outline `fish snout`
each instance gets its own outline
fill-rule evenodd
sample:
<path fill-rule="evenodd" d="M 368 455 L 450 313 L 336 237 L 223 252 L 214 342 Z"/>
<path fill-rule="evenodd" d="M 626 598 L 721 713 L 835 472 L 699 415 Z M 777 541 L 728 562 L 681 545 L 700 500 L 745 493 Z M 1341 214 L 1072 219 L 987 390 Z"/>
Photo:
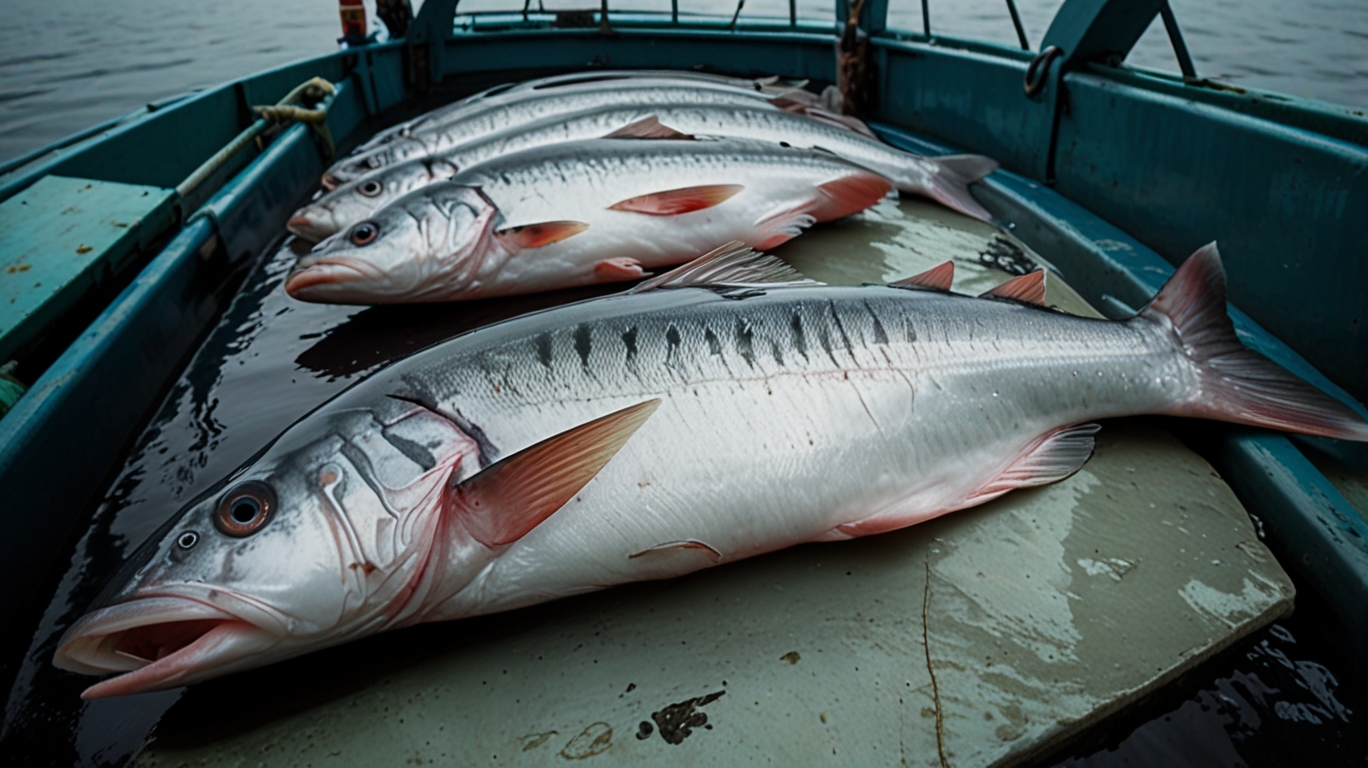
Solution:
<path fill-rule="evenodd" d="M 293 298 L 305 301 L 339 303 L 356 303 L 349 298 L 353 288 L 347 284 L 363 281 L 372 281 L 379 277 L 372 266 L 359 260 L 336 257 L 305 257 L 298 262 L 285 282 L 284 289 Z"/>
<path fill-rule="evenodd" d="M 320 184 L 323 190 L 330 192 L 334 190 L 342 184 L 343 182 L 334 175 L 330 173 L 326 173 L 321 177 Z"/>
<path fill-rule="evenodd" d="M 330 217 L 319 211 L 312 205 L 299 211 L 287 221 L 287 229 L 292 233 L 307 241 L 317 243 L 336 233 L 337 229 Z"/>

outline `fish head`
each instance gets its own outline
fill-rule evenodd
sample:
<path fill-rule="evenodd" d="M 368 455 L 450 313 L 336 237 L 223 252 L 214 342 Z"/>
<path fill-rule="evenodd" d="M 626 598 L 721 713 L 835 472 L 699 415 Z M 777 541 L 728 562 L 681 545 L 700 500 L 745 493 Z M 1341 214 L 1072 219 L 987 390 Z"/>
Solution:
<path fill-rule="evenodd" d="M 318 242 L 367 218 L 370 214 L 391 202 L 432 182 L 448 178 L 460 170 L 456 161 L 440 158 L 419 158 L 379 169 L 335 188 L 295 212 L 287 224 L 288 230 L 310 242 Z"/>
<path fill-rule="evenodd" d="M 344 159 L 336 163 L 325 172 L 321 180 L 321 186 L 326 190 L 330 191 L 379 170 L 428 153 L 425 145 L 415 139 L 403 137 L 361 153 Z"/>
<path fill-rule="evenodd" d="M 256 667 L 416 621 L 438 585 L 450 583 L 455 561 L 477 569 L 493 555 L 461 535 L 442 535 L 445 491 L 457 476 L 478 470 L 479 445 L 451 420 L 412 402 L 386 398 L 384 408 L 353 408 L 320 412 L 296 424 L 255 460 L 182 509 L 138 551 L 88 612 L 63 635 L 53 660 L 59 668 L 87 674 L 120 673 L 87 689 L 82 697 L 92 699 L 173 688 L 236 671 Z"/>
<path fill-rule="evenodd" d="M 285 290 L 294 298 L 313 302 L 365 304 L 446 300 L 458 297 L 470 286 L 485 259 L 501 247 L 494 235 L 495 227 L 503 220 L 499 210 L 479 189 L 440 181 L 401 197 L 348 228 L 323 241 L 298 261 L 285 283 Z"/>

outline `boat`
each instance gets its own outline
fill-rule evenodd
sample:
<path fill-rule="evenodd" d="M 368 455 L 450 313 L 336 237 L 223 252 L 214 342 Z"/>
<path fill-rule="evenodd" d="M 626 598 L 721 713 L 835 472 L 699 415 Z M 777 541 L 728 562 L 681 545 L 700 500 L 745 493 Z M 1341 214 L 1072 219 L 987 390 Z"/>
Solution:
<path fill-rule="evenodd" d="M 28 387 L 0 420 L 0 483 L 8 509 L 1 551 L 10 744 L 36 719 L 15 714 L 58 674 L 40 670 L 56 636 L 99 590 L 67 582 L 111 579 L 127 540 L 148 536 L 157 522 L 123 513 L 119 495 L 161 465 L 149 458 L 226 442 L 212 396 L 230 362 L 279 384 L 301 370 L 316 381 L 246 397 L 252 381 L 238 377 L 239 409 L 255 405 L 258 432 L 305 412 L 359 373 L 470 327 L 593 291 L 459 309 L 297 310 L 279 295 L 285 222 L 333 159 L 385 126 L 488 87 L 547 74 L 602 69 L 686 69 L 842 83 L 886 142 L 924 154 L 983 153 L 1003 166 L 973 190 L 1002 231 L 952 222 L 910 203 L 797 241 L 786 257 L 815 278 L 861 278 L 894 265 L 877 238 L 924 237 L 1005 274 L 1041 262 L 1088 308 L 1108 318 L 1127 318 L 1150 299 L 1185 255 L 1215 239 L 1226 261 L 1233 317 L 1243 342 L 1357 409 L 1368 399 L 1368 276 L 1358 224 L 1368 204 L 1368 119 L 1358 110 L 1232 86 L 1196 75 L 1169 5 L 1161 0 L 1065 0 L 1037 49 L 1015 48 L 889 27 L 887 0 L 838 1 L 834 19 L 766 19 L 626 11 L 466 12 L 453 0 L 427 0 L 401 38 L 357 45 L 151 106 L 0 166 L 0 276 L 14 304 L 0 340 L 0 357 L 19 363 L 7 374 Z M 1238 427 L 1150 420 L 1120 425 L 1089 476 L 854 546 L 806 547 L 666 584 L 638 585 L 505 616 L 411 630 L 179 692 L 131 707 L 101 702 L 61 716 L 105 723 L 100 748 L 72 752 L 70 762 L 122 761 L 137 753 L 148 764 L 286 749 L 388 763 L 401 747 L 418 759 L 727 761 L 729 756 L 892 763 L 900 750 L 932 765 L 1013 764 L 1052 757 L 1291 609 L 1294 601 L 1336 657 L 1342 684 L 1364 679 L 1368 632 L 1368 452 L 1359 446 Z M 1182 75 L 1126 68 L 1125 56 L 1157 16 L 1165 22 Z M 1146 517 L 1154 502 L 1082 508 L 1080 499 L 1131 495 L 1107 484 L 1146 464 L 1170 507 Z M 1143 553 L 1052 551 L 1104 508 L 1120 520 L 1087 541 L 1145 539 Z M 807 261 L 801 244 L 865 227 L 868 246 L 841 265 Z M 275 313 L 296 312 L 290 334 L 241 356 Z M 1132 643 L 1106 653 L 1088 645 L 1103 625 Z M 1071 578 L 1036 605 L 1023 579 L 1053 580 Z M 179 417 L 204 443 L 178 444 L 163 427 Z M 207 479 L 162 477 L 168 499 Z M 30 754 L 68 754 L 34 735 Z"/>

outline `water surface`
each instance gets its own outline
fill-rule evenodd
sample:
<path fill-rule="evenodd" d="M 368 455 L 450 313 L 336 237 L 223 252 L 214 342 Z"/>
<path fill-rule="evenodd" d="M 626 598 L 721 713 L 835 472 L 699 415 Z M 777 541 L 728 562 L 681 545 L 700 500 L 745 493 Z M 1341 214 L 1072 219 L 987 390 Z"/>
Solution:
<path fill-rule="evenodd" d="M 123 0 L 113 3 L 94 0 L 7 0 L 0 35 L 0 160 L 23 154 L 78 131 L 159 100 L 208 87 L 265 69 L 335 50 L 340 27 L 334 0 L 238 0 L 229 4 L 204 0 Z M 1368 106 L 1368 3 L 1361 0 L 1317 0 L 1303 3 L 1274 0 L 1172 0 L 1199 74 L 1249 86 L 1360 107 Z M 929 0 L 932 33 L 1017 45 L 1004 0 Z M 1178 69 L 1161 25 L 1156 21 L 1129 58 L 1132 65 L 1173 71 Z M 1061 0 L 1017 0 L 1030 44 L 1037 47 Z M 913 0 L 891 0 L 890 21 L 897 28 L 921 30 L 921 5 Z M 747 0 L 745 15 L 787 16 L 788 0 Z M 729 0 L 680 0 L 681 11 L 730 13 L 736 5 Z M 669 12 L 670 0 L 610 0 L 610 8 Z M 832 0 L 799 0 L 800 15 L 826 19 L 834 15 Z M 465 0 L 462 10 L 522 8 L 521 0 Z M 596 0 L 542 0 L 545 9 L 597 7 Z"/>

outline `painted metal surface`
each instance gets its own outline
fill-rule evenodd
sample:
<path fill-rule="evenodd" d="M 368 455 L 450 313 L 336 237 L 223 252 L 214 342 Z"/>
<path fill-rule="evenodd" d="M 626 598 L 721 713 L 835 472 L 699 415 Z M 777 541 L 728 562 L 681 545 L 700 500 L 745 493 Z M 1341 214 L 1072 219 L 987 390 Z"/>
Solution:
<path fill-rule="evenodd" d="M 18 514 L 16 535 L 0 537 L 0 560 L 5 562 L 10 588 L 0 593 L 0 618 L 18 615 L 61 553 L 71 530 L 102 490 L 128 444 L 226 302 L 226 293 L 266 238 L 281 230 L 289 213 L 322 172 L 322 159 L 309 129 L 295 125 L 213 198 L 214 217 L 199 217 L 180 232 L 58 360 L 34 384 L 0 423 L 0 481 L 10 510 L 43 510 L 43 514 Z"/>
<path fill-rule="evenodd" d="M 48 176 L 14 197 L 0 203 L 0 361 L 7 360 L 34 342 L 48 325 L 68 311 L 93 288 L 125 267 L 173 222 L 175 190 L 64 177 Z"/>

